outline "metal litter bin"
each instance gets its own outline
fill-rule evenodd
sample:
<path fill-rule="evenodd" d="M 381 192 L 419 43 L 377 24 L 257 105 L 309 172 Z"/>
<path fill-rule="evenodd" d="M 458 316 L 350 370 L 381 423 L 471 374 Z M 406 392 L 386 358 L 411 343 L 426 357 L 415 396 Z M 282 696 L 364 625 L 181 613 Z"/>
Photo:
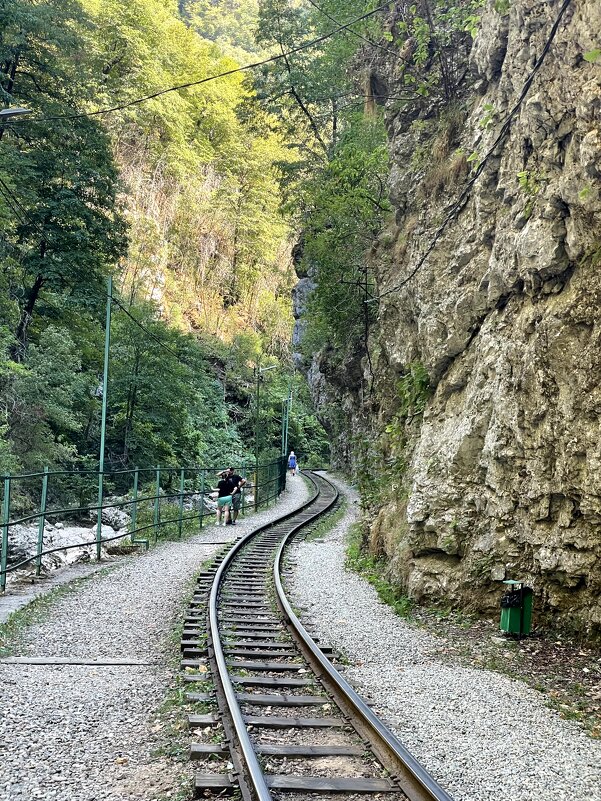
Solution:
<path fill-rule="evenodd" d="M 509 585 L 501 600 L 500 631 L 521 637 L 529 634 L 531 630 L 532 614 L 533 592 L 531 588 L 526 586 L 523 581 L 507 580 L 502 583 Z"/>

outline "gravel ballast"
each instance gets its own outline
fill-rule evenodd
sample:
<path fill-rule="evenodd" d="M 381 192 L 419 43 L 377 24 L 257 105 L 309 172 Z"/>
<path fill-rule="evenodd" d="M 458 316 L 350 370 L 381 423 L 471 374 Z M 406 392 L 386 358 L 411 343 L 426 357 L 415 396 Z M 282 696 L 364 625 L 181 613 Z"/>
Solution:
<path fill-rule="evenodd" d="M 350 502 L 346 515 L 323 539 L 301 543 L 293 549 L 294 573 L 288 584 L 293 602 L 306 611 L 316 635 L 345 654 L 350 661 L 344 675 L 364 695 L 374 699 L 376 712 L 387 722 L 403 743 L 456 801 L 497 801 L 502 798 L 524 801 L 601 801 L 601 742 L 591 739 L 577 724 L 566 721 L 544 705 L 542 695 L 520 683 L 492 671 L 462 667 L 445 656 L 445 641 L 408 624 L 380 601 L 374 589 L 367 582 L 344 567 L 348 528 L 358 517 L 355 492 L 339 481 L 335 482 Z"/>
<path fill-rule="evenodd" d="M 192 577 L 219 548 L 214 542 L 230 540 L 299 506 L 309 495 L 303 480 L 289 479 L 288 488 L 277 505 L 228 527 L 207 526 L 201 533 L 178 542 L 166 542 L 137 557 L 125 559 L 104 574 L 97 574 L 56 600 L 47 618 L 27 629 L 14 652 L 14 657 L 57 657 L 73 660 L 130 660 L 143 664 L 125 665 L 50 665 L 0 664 L 0 800 L 25 801 L 41 798 L 62 801 L 125 801 L 133 798 L 151 801 L 176 797 L 182 769 L 173 760 L 156 755 L 156 748 L 169 747 L 158 712 L 168 691 L 174 686 L 179 644 L 173 642 L 172 631 L 181 621 L 186 601 L 192 590 Z"/>

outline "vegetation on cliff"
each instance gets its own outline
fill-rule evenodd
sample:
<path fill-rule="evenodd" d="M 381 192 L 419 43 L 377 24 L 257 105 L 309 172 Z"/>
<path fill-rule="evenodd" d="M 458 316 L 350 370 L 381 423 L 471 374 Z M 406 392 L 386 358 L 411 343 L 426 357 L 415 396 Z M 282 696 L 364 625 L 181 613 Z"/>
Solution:
<path fill-rule="evenodd" d="M 114 307 L 110 372 L 107 456 L 114 464 L 195 462 L 243 458 L 253 450 L 252 366 L 262 361 L 281 365 L 264 376 L 262 438 L 266 454 L 277 452 L 281 403 L 291 381 L 297 393 L 291 422 L 296 450 L 323 458 L 324 436 L 308 406 L 300 378 L 291 376 L 289 345 L 292 320 L 288 295 L 294 279 L 290 266 L 291 229 L 281 214 L 280 165 L 287 155 L 282 129 L 258 101 L 252 82 L 239 73 L 138 103 L 136 99 L 232 70 L 256 48 L 252 34 L 257 8 L 252 1 L 235 3 L 225 15 L 213 3 L 147 0 L 78 0 L 0 2 L 0 87 L 4 104 L 29 108 L 34 114 L 0 127 L 0 192 L 1 250 L 0 341 L 1 471 L 96 462 L 98 450 L 106 277 L 117 276 L 119 306 Z M 89 114 L 101 108 L 116 108 L 110 114 Z"/>

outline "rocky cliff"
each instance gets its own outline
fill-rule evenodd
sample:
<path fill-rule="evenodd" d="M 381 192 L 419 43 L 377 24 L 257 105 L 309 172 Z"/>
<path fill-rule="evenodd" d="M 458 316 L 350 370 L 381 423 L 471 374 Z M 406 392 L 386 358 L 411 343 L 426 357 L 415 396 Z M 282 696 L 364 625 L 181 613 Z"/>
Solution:
<path fill-rule="evenodd" d="M 389 482 L 392 489 L 370 525 L 371 548 L 387 555 L 393 575 L 415 599 L 451 603 L 487 611 L 498 606 L 502 578 L 526 578 L 534 588 L 538 612 L 590 633 L 601 631 L 601 324 L 601 4 L 596 0 L 571 0 L 552 38 L 562 3 L 555 0 L 490 1 L 484 8 L 453 103 L 408 110 L 385 104 L 392 163 L 390 194 L 396 217 L 381 237 L 374 264 L 381 301 L 370 344 L 375 370 L 374 390 L 368 401 L 356 391 L 361 382 L 327 374 L 327 353 L 312 365 L 313 385 L 325 404 L 340 396 L 347 430 L 373 428 L 386 441 L 386 465 L 401 465 Z M 398 382 L 412 364 L 423 366 L 429 377 L 430 395 L 418 415 L 403 412 Z M 395 86 L 402 65 L 381 63 L 376 79 L 385 86 Z M 476 177 L 476 172 L 515 107 L 511 123 Z M 424 261 L 423 255 L 438 232 L 436 245 Z M 528 76 L 534 78 L 520 103 Z M 367 371 L 364 357 L 354 368 Z"/>

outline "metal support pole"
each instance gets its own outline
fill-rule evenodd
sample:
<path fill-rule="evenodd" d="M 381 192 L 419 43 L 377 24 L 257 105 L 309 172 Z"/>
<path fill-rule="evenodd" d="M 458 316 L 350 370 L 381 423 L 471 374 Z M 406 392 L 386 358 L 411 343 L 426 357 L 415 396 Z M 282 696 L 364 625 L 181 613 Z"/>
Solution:
<path fill-rule="evenodd" d="M 255 500 L 254 507 L 256 512 L 259 507 L 259 429 L 260 391 L 260 367 L 256 367 L 256 373 L 257 385 L 256 385 L 255 434 Z"/>
<path fill-rule="evenodd" d="M 139 472 L 139 468 L 135 467 L 134 471 L 133 490 L 133 494 L 131 518 L 130 542 L 134 543 L 137 524 L 137 500 L 138 492 Z"/>
<path fill-rule="evenodd" d="M 154 512 L 153 527 L 155 543 L 156 544 L 158 537 L 158 530 L 160 518 L 160 467 L 157 465 L 156 472 L 156 484 L 155 491 Z"/>
<path fill-rule="evenodd" d="M 286 416 L 284 438 L 284 446 L 283 455 L 287 457 L 288 449 L 288 439 L 289 423 L 290 413 L 292 401 L 292 390 L 290 386 L 286 406 Z"/>
<path fill-rule="evenodd" d="M 205 477 L 205 473 L 204 469 L 201 469 L 200 503 L 200 509 L 199 522 L 200 528 L 201 530 L 203 525 L 204 507 L 204 497 Z"/>
<path fill-rule="evenodd" d="M 182 530 L 183 508 L 184 499 L 185 479 L 185 469 L 181 467 L 180 478 L 180 485 L 179 506 L 178 529 L 178 535 L 180 539 L 182 536 Z"/>
<path fill-rule="evenodd" d="M 107 405 L 108 399 L 108 381 L 111 323 L 112 301 L 112 277 L 108 277 L 107 292 L 104 359 L 101 431 L 99 461 L 98 500 L 98 512 L 96 538 L 96 556 L 99 561 L 101 558 L 102 520 L 103 488 L 104 486 L 104 462 L 106 431 Z"/>
<path fill-rule="evenodd" d="M 44 475 L 42 480 L 42 484 L 39 521 L 38 528 L 37 554 L 36 563 L 36 576 L 40 576 L 42 563 L 42 559 L 43 543 L 46 515 L 48 480 L 48 475 L 49 469 L 47 465 L 44 469 Z"/>
<path fill-rule="evenodd" d="M 11 481 L 10 477 L 5 477 L 4 482 L 4 492 L 2 508 L 2 548 L 0 558 L 0 591 L 4 592 L 6 587 L 7 576 L 6 572 L 8 555 L 8 541 L 10 510 L 10 503 Z"/>

